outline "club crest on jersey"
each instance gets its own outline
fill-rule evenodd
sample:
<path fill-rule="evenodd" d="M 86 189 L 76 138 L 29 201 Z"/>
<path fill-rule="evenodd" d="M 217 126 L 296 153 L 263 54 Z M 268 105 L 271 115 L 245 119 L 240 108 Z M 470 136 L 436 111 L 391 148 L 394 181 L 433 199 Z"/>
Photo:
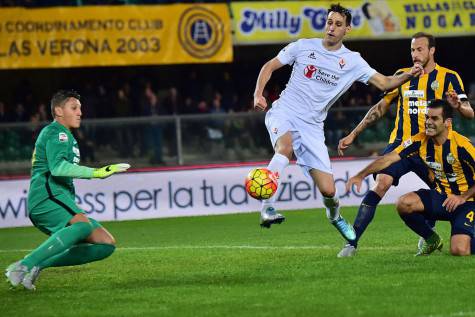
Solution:
<path fill-rule="evenodd" d="M 433 91 L 437 91 L 435 90 L 439 89 L 440 84 L 439 83 L 437 80 L 434 80 L 431 84 L 430 86 Z"/>
<path fill-rule="evenodd" d="M 314 52 L 313 52 L 309 54 L 308 58 L 312 59 L 316 59 L 315 54 Z"/>
<path fill-rule="evenodd" d="M 450 165 L 451 163 L 451 165 L 455 163 L 455 158 L 453 154 L 451 153 L 449 153 L 446 158 L 446 160 Z"/>
<path fill-rule="evenodd" d="M 317 67 L 313 65 L 307 65 L 304 70 L 304 73 L 305 77 L 310 78 L 314 77 L 313 76 L 316 72 L 317 71 Z"/>
<path fill-rule="evenodd" d="M 66 133 L 62 132 L 60 132 L 58 136 L 60 142 L 64 142 L 68 141 L 68 137 Z"/>
<path fill-rule="evenodd" d="M 340 58 L 339 63 L 340 69 L 343 69 L 346 64 L 343 58 Z"/>

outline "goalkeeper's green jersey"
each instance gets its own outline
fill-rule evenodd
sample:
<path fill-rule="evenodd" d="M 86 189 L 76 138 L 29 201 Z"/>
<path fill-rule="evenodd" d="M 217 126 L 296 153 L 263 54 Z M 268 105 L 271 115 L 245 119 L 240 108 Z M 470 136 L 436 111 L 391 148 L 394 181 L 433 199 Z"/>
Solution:
<path fill-rule="evenodd" d="M 40 203 L 50 198 L 63 194 L 67 195 L 74 199 L 75 195 L 75 190 L 73 182 L 73 178 L 91 178 L 94 169 L 77 165 L 80 161 L 80 153 L 77 142 L 69 129 L 55 121 L 42 129 L 36 141 L 32 159 L 32 165 L 30 187 L 28 195 L 28 209 L 31 210 Z"/>

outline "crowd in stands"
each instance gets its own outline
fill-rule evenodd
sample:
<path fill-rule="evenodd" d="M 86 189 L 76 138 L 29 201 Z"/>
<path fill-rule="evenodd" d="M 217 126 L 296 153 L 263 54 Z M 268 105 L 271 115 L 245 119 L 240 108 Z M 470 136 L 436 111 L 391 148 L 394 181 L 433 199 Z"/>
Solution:
<path fill-rule="evenodd" d="M 64 88 L 73 88 L 80 93 L 83 106 L 83 118 L 105 118 L 146 116 L 240 112 L 252 110 L 252 100 L 253 87 L 256 75 L 250 79 L 226 71 L 218 75 L 211 81 L 206 74 L 193 70 L 183 75 L 179 74 L 176 81 L 169 82 L 145 76 L 141 77 L 100 79 L 88 78 L 76 81 L 74 87 L 57 87 L 57 89 Z M 36 83 L 23 79 L 17 84 L 10 102 L 0 99 L 0 122 L 34 122 L 50 120 L 49 100 L 46 94 L 40 97 L 33 87 Z M 379 94 L 374 88 L 364 88 L 360 85 L 354 85 L 335 107 L 369 106 L 375 102 Z M 286 82 L 277 80 L 268 86 L 265 95 L 270 103 L 277 99 Z M 54 88 L 48 96 L 54 93 Z"/>

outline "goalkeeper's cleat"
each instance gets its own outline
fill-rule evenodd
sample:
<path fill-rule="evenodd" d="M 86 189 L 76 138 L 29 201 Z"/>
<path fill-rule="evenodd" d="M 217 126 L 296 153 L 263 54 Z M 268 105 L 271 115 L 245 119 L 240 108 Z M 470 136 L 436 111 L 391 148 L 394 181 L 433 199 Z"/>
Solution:
<path fill-rule="evenodd" d="M 351 224 L 349 223 L 340 215 L 336 220 L 331 221 L 331 222 L 345 239 L 348 241 L 355 240 L 356 238 L 356 234 Z"/>
<path fill-rule="evenodd" d="M 285 222 L 285 217 L 282 215 L 276 212 L 276 210 L 272 207 L 268 207 L 265 211 L 261 212 L 260 223 L 260 227 L 270 228 L 272 224 L 281 224 L 284 220 Z"/>
<path fill-rule="evenodd" d="M 130 169 L 130 165 L 126 163 L 121 163 L 117 164 L 114 164 L 99 168 L 94 169 L 93 174 L 93 178 L 106 178 L 110 176 L 115 173 L 125 172 L 129 167 Z"/>
<path fill-rule="evenodd" d="M 21 261 L 17 261 L 9 266 L 6 270 L 5 276 L 7 277 L 7 282 L 9 282 L 12 287 L 17 287 L 23 280 L 25 276 L 29 271 L 27 267 L 26 266 L 21 264 Z"/>
<path fill-rule="evenodd" d="M 415 256 L 425 256 L 429 255 L 435 251 L 436 250 L 437 250 L 441 251 L 443 246 L 443 242 L 441 238 L 438 234 L 434 232 L 427 240 L 425 240 L 421 248 L 416 254 Z"/>
<path fill-rule="evenodd" d="M 40 271 L 40 267 L 36 266 L 35 266 L 25 275 L 22 281 L 22 284 L 26 289 L 31 290 L 36 290 L 36 288 L 34 284 L 38 278 L 41 270 Z"/>
<path fill-rule="evenodd" d="M 357 249 L 352 245 L 348 244 L 347 243 L 337 255 L 338 258 L 348 257 L 352 257 L 356 255 Z"/>

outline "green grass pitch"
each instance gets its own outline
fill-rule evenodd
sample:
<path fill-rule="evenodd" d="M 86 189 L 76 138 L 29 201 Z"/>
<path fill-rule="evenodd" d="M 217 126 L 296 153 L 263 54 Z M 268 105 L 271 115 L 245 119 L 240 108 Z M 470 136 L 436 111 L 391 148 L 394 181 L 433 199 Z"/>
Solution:
<path fill-rule="evenodd" d="M 118 250 L 107 260 L 77 267 L 45 269 L 37 283 L 37 291 L 11 290 L 6 283 L 0 288 L 0 310 L 2 316 L 301 316 L 416 316 L 420 317 L 475 316 L 475 263 L 472 257 L 451 257 L 448 252 L 449 227 L 447 223 L 438 223 L 437 228 L 445 240 L 444 250 L 428 257 L 414 257 L 418 237 L 407 229 L 394 210 L 392 205 L 379 207 L 374 221 L 361 241 L 358 256 L 339 260 L 336 255 L 345 242 L 328 222 L 322 209 L 285 212 L 287 221 L 268 230 L 258 227 L 258 213 L 220 216 L 196 217 L 104 223 L 118 240 Z M 0 266 L 4 268 L 46 238 L 35 228 L 0 229 Z M 344 208 L 342 212 L 350 221 L 354 219 L 356 208 Z"/>

